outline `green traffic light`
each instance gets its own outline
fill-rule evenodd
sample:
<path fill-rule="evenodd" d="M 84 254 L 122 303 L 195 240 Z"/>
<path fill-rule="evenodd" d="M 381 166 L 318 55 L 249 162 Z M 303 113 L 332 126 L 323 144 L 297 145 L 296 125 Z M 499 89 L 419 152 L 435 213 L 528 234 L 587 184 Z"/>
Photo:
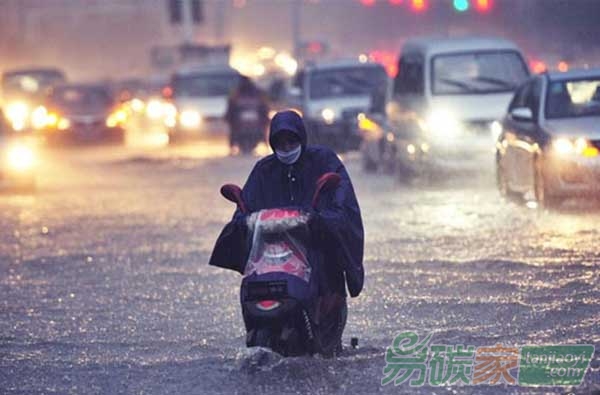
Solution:
<path fill-rule="evenodd" d="M 468 10 L 470 5 L 469 4 L 469 0 L 454 0 L 453 2 L 453 6 L 456 11 L 460 12 L 464 12 Z"/>

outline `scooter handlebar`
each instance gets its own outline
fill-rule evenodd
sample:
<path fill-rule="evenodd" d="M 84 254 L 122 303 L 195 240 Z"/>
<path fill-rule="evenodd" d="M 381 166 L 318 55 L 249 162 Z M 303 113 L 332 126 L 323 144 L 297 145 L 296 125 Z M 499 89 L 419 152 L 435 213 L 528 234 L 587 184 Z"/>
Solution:
<path fill-rule="evenodd" d="M 228 200 L 236 204 L 242 213 L 246 214 L 248 211 L 241 195 L 242 191 L 240 187 L 234 184 L 226 184 L 221 187 L 220 192 L 223 197 Z"/>
<path fill-rule="evenodd" d="M 317 180 L 315 192 L 312 199 L 311 205 L 314 209 L 317 207 L 321 193 L 325 190 L 332 188 L 336 188 L 339 184 L 341 180 L 341 176 L 338 174 L 333 172 L 329 172 L 324 174 Z M 242 213 L 247 214 L 248 211 L 242 197 L 242 191 L 240 187 L 234 184 L 226 184 L 221 187 L 220 192 L 223 197 L 237 205 Z"/>
<path fill-rule="evenodd" d="M 338 186 L 341 180 L 341 176 L 337 173 L 333 172 L 329 172 L 324 174 L 317 180 L 315 193 L 314 193 L 311 205 L 314 208 L 316 208 L 318 204 L 321 192 L 328 189 L 335 188 Z"/>

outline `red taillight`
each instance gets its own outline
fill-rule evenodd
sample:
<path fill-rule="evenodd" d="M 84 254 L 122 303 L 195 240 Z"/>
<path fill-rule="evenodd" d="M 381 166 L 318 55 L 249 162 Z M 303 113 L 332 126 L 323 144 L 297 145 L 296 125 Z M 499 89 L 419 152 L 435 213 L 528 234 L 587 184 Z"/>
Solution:
<path fill-rule="evenodd" d="M 162 93 L 163 98 L 167 98 L 168 99 L 172 97 L 173 95 L 173 89 L 169 86 L 167 86 L 163 87 L 161 94 Z"/>
<path fill-rule="evenodd" d="M 273 300 L 264 300 L 257 303 L 256 302 L 256 307 L 261 310 L 264 311 L 268 311 L 273 310 L 280 306 L 280 302 Z"/>

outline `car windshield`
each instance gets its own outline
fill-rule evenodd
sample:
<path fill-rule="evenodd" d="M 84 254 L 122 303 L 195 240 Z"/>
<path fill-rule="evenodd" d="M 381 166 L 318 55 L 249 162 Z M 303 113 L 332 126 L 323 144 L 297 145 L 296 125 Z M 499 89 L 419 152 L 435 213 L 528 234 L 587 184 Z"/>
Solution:
<path fill-rule="evenodd" d="M 2 83 L 2 87 L 4 95 L 18 94 L 21 95 L 32 95 L 43 94 L 45 90 L 55 84 L 65 81 L 65 77 L 61 72 L 54 70 L 38 70 L 40 71 L 16 72 L 8 73 L 3 76 Z"/>
<path fill-rule="evenodd" d="M 50 98 L 50 101 L 54 106 L 62 108 L 104 108 L 110 106 L 112 102 L 112 99 L 106 90 L 98 87 L 62 87 L 54 90 Z"/>
<path fill-rule="evenodd" d="M 203 74 L 180 76 L 176 77 L 173 84 L 173 88 L 176 96 L 189 97 L 209 97 L 228 96 L 233 89 L 237 86 L 239 79 L 239 75 L 235 73 L 218 73 L 213 74 L 203 73 Z"/>
<path fill-rule="evenodd" d="M 600 77 L 593 79 L 562 81 L 558 81 L 550 83 L 548 88 L 546 101 L 545 112 L 546 118 L 550 119 L 567 118 L 590 116 L 600 116 Z"/>
<path fill-rule="evenodd" d="M 452 55 L 439 55 L 434 58 L 432 64 L 432 93 L 436 95 L 469 94 L 511 92 L 528 77 L 528 71 L 520 55 L 513 51 L 468 53 Z"/>
<path fill-rule="evenodd" d="M 319 99 L 335 97 L 365 95 L 370 95 L 376 90 L 386 86 L 387 82 L 387 76 L 384 70 L 378 67 L 348 67 L 350 68 L 322 71 L 311 73 L 310 82 L 310 98 L 315 99 Z"/>

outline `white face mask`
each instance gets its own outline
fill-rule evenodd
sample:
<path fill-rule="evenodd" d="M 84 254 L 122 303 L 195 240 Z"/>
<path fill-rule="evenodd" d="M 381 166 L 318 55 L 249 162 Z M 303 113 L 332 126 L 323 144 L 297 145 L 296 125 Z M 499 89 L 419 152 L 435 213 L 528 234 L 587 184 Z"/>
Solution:
<path fill-rule="evenodd" d="M 295 163 L 298 159 L 301 153 L 302 146 L 298 144 L 297 148 L 287 151 L 275 150 L 276 155 L 279 160 L 283 163 L 289 165 Z"/>

